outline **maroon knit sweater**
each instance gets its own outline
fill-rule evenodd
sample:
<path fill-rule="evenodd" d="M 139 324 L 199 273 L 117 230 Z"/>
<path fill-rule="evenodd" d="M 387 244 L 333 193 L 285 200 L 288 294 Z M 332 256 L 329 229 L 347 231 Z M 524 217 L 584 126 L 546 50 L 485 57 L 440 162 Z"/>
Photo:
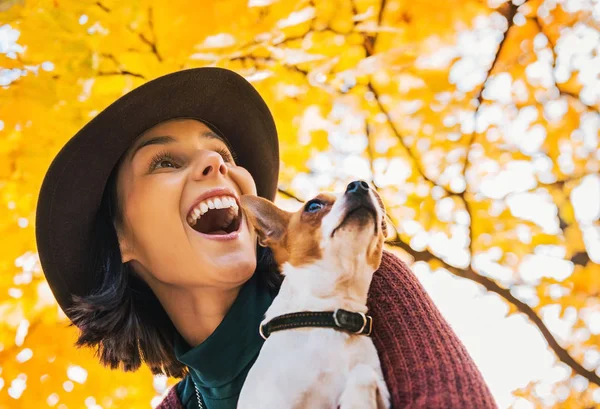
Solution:
<path fill-rule="evenodd" d="M 381 265 L 374 275 L 369 292 L 368 303 L 369 313 L 373 318 L 373 331 L 372 338 L 379 355 L 384 376 L 390 392 L 392 409 L 485 409 L 498 408 L 477 367 L 461 342 L 410 269 L 398 258 L 390 252 L 384 251 Z M 184 409 L 176 393 L 176 388 L 172 387 L 157 409 Z"/>

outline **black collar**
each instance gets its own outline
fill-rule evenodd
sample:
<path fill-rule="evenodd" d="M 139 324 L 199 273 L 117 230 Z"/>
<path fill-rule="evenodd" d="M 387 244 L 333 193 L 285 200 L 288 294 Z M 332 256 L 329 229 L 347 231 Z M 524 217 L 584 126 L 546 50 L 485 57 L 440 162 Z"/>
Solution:
<path fill-rule="evenodd" d="M 272 332 L 288 329 L 304 327 L 328 327 L 360 335 L 370 335 L 372 330 L 372 317 L 362 313 L 352 312 L 341 309 L 337 309 L 334 311 L 313 312 L 309 311 L 285 314 L 272 319 L 266 324 L 260 325 L 259 330 L 261 336 L 266 340 Z"/>

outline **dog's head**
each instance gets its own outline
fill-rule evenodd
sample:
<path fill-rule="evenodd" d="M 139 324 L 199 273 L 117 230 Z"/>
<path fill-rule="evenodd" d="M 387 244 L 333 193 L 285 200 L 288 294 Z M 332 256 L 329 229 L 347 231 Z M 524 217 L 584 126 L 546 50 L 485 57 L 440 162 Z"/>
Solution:
<path fill-rule="evenodd" d="M 350 272 L 365 271 L 372 272 L 378 268 L 381 261 L 383 242 L 387 233 L 383 203 L 376 191 L 363 181 L 354 181 L 348 185 L 345 192 L 341 194 L 322 193 L 310 200 L 299 210 L 293 213 L 282 210 L 269 201 L 256 196 L 246 195 L 241 197 L 241 206 L 250 222 L 257 231 L 260 244 L 272 248 L 278 266 L 288 263 L 295 267 L 299 267 L 315 263 L 333 272 L 343 270 Z"/>

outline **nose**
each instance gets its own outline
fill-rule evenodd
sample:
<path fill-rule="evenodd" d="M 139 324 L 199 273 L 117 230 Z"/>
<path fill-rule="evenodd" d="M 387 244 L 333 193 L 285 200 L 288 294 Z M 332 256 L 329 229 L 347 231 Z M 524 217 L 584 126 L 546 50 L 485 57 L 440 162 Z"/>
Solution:
<path fill-rule="evenodd" d="M 217 152 L 211 151 L 207 151 L 204 153 L 202 153 L 198 159 L 198 163 L 193 175 L 195 179 L 203 179 L 209 177 L 214 176 L 219 173 L 224 176 L 228 174 L 228 169 L 224 162 L 223 157 Z"/>
<path fill-rule="evenodd" d="M 353 181 L 347 185 L 346 192 L 347 193 L 357 194 L 361 195 L 365 195 L 367 194 L 369 190 L 369 186 L 366 182 L 362 181 Z"/>

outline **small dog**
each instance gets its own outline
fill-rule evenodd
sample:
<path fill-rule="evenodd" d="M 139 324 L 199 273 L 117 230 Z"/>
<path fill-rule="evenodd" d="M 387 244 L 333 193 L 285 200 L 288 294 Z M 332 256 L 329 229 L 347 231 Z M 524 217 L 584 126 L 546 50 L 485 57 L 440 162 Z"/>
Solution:
<path fill-rule="evenodd" d="M 266 340 L 255 363 L 249 372 L 240 394 L 238 409 L 337 409 L 389 409 L 389 393 L 383 377 L 377 352 L 369 335 L 372 323 L 366 312 L 367 293 L 374 273 L 381 261 L 383 244 L 386 234 L 385 212 L 379 195 L 363 181 L 356 181 L 349 184 L 344 194 L 319 194 L 294 213 L 286 212 L 267 200 L 247 194 L 241 198 L 241 205 L 249 221 L 257 231 L 260 244 L 271 248 L 282 273 L 285 277 L 279 293 L 267 311 L 259 331 Z M 289 318 L 289 313 L 296 313 L 295 323 L 307 316 L 302 326 L 295 327 Z M 347 328 L 325 328 L 339 325 Z M 309 312 L 322 312 L 315 315 Z"/>

